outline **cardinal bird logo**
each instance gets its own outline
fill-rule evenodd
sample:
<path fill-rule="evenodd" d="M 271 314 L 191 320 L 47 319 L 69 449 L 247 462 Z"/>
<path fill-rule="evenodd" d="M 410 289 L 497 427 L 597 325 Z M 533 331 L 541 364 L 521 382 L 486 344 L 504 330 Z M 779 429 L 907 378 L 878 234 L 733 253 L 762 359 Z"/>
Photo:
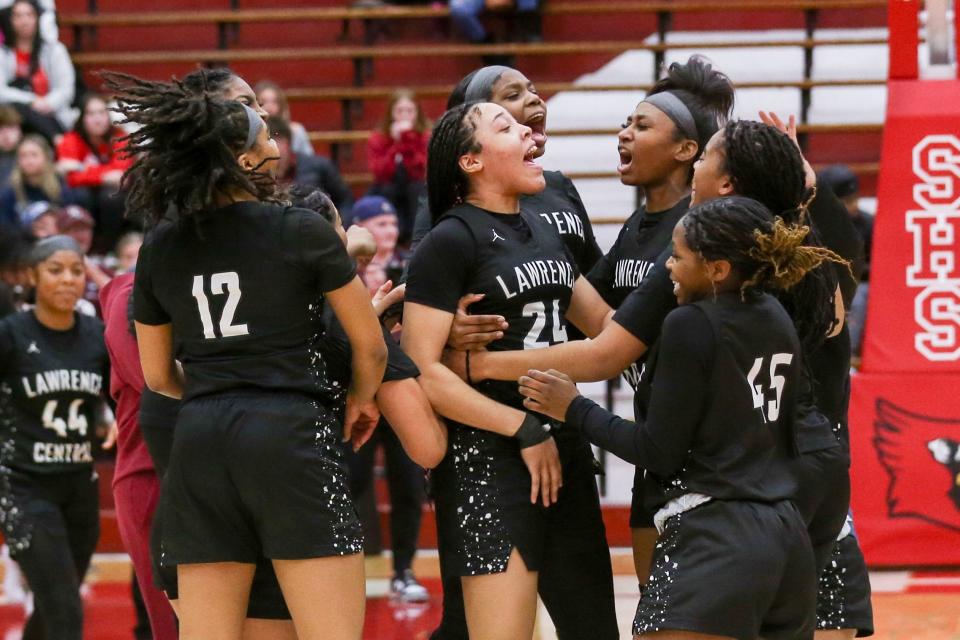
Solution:
<path fill-rule="evenodd" d="M 890 476 L 887 494 L 888 516 L 917 518 L 939 526 L 960 532 L 960 419 L 947 419 L 927 416 L 911 412 L 881 398 L 876 403 L 875 437 L 873 441 L 880 461 Z"/>

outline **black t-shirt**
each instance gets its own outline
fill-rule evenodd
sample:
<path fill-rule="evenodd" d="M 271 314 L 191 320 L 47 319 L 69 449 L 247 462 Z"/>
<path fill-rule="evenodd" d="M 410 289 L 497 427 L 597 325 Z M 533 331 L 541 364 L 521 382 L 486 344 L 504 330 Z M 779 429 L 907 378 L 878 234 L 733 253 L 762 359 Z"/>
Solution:
<path fill-rule="evenodd" d="M 190 220 L 159 227 L 144 244 L 138 262 L 134 293 L 135 319 L 142 324 L 156 325 L 173 323 L 177 358 L 182 362 L 186 377 L 185 399 L 242 387 L 301 392 L 336 401 L 344 391 L 333 386 L 315 346 L 323 337 L 324 293 L 345 286 L 355 275 L 355 268 L 334 228 L 313 211 L 256 202 L 240 202 L 208 213 L 198 230 Z"/>
<path fill-rule="evenodd" d="M 651 400 L 639 424 L 623 420 L 582 396 L 574 400 L 567 413 L 567 423 L 579 426 L 588 440 L 649 471 L 644 482 L 645 501 L 652 509 L 689 492 L 701 493 L 719 499 L 774 501 L 792 497 L 796 486 L 788 463 L 795 455 L 794 408 L 799 374 L 800 345 L 791 320 L 776 298 L 762 293 L 742 303 L 738 293 L 729 293 L 678 308 L 666 317 L 656 362 L 652 364 Z"/>
<path fill-rule="evenodd" d="M 628 295 L 642 283 L 650 273 L 661 254 L 670 247 L 673 229 L 689 208 L 690 197 L 686 197 L 668 210 L 654 213 L 646 211 L 645 207 L 640 207 L 625 223 L 612 247 L 586 276 L 610 307 L 617 309 Z M 624 372 L 624 377 L 635 390 L 638 385 L 644 357 Z M 672 298 L 672 284 L 669 292 Z"/>
<path fill-rule="evenodd" d="M 109 360 L 103 336 L 104 326 L 98 319 L 75 313 L 75 325 L 70 329 L 61 332 L 43 326 L 31 310 L 0 319 L 0 430 L 6 443 L 2 445 L 3 464 L 17 470 L 33 473 L 60 473 L 88 468 L 93 464 L 92 446 L 97 416 L 109 383 Z"/>
<path fill-rule="evenodd" d="M 405 300 L 455 314 L 459 298 L 468 292 L 486 295 L 470 308 L 477 314 L 500 314 L 510 324 L 503 338 L 487 346 L 492 351 L 542 348 L 567 341 L 566 313 L 575 281 L 579 272 L 565 245 L 555 231 L 538 216 L 493 213 L 465 203 L 449 211 L 422 241 L 415 252 L 410 264 Z M 515 382 L 486 381 L 477 385 L 478 390 L 503 403 L 522 409 L 522 400 Z"/>
<path fill-rule="evenodd" d="M 566 245 L 580 272 L 586 275 L 602 255 L 595 238 L 590 219 L 573 182 L 559 171 L 544 171 L 546 186 L 543 191 L 537 194 L 520 197 L 521 212 L 539 217 L 557 230 Z M 414 225 L 412 245 L 415 248 L 431 229 L 430 215 L 426 195 L 419 200 Z"/>
<path fill-rule="evenodd" d="M 324 313 L 324 323 L 327 329 L 326 337 L 318 344 L 318 348 L 325 357 L 328 363 L 330 377 L 345 386 L 349 385 L 352 378 L 352 349 L 347 334 L 331 309 L 327 308 Z M 413 361 L 404 353 L 397 342 L 386 328 L 381 325 L 384 340 L 388 350 L 387 362 L 382 381 L 389 382 L 418 377 L 420 373 Z"/>

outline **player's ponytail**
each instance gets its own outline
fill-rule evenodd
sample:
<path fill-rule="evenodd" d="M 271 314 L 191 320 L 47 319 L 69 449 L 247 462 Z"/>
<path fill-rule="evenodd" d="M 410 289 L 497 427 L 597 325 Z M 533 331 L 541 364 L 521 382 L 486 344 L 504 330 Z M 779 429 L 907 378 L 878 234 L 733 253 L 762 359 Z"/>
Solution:
<path fill-rule="evenodd" d="M 253 127 L 249 108 L 235 101 L 222 99 L 217 90 L 191 91 L 181 81 L 155 82 L 120 73 L 103 73 L 105 85 L 117 97 L 117 110 L 124 118 L 123 123 L 137 125 L 137 130 L 125 137 L 125 153 L 135 161 L 125 174 L 121 185 L 128 190 L 126 209 L 132 214 L 143 215 L 150 224 L 161 220 L 172 206 L 181 220 L 190 219 L 196 221 L 216 205 L 217 196 L 239 190 L 245 191 L 262 201 L 278 201 L 276 181 L 265 172 L 244 170 L 237 162 L 237 155 L 247 148 Z"/>
<path fill-rule="evenodd" d="M 695 129 L 685 133 L 678 125 L 677 134 L 679 138 L 692 137 L 698 144 L 699 149 L 694 161 L 701 155 L 710 139 L 730 117 L 733 108 L 735 95 L 733 84 L 725 74 L 713 68 L 711 63 L 701 56 L 690 56 L 686 63 L 673 62 L 668 68 L 665 76 L 656 82 L 647 95 L 648 99 L 661 93 L 668 92 L 681 101 L 692 118 Z"/>
<path fill-rule="evenodd" d="M 433 130 L 428 147 L 427 164 L 427 192 L 432 225 L 436 224 L 445 213 L 458 203 L 464 201 L 469 192 L 469 183 L 459 164 L 460 157 L 467 153 L 475 153 L 481 151 L 481 147 L 475 138 L 477 110 L 477 103 L 472 102 L 460 105 L 449 110 L 439 119 Z"/>

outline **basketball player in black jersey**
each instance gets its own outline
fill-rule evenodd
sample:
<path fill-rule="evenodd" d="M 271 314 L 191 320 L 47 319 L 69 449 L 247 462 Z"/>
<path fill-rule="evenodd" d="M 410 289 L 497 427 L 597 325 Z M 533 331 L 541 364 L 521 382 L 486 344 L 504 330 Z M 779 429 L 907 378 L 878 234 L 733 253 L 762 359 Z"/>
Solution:
<path fill-rule="evenodd" d="M 827 249 L 803 245 L 809 228 L 784 224 L 757 201 L 737 197 L 717 199 L 692 209 L 674 228 L 672 255 L 667 264 L 680 307 L 668 315 L 643 378 L 650 377 L 649 398 L 636 394 L 637 424 L 621 419 L 578 394 L 571 380 L 561 373 L 533 371 L 519 379 L 526 407 L 577 426 L 589 440 L 648 470 L 643 489 L 647 504 L 656 509 L 655 522 L 660 533 L 651 573 L 634 621 L 635 637 L 680 638 L 812 638 L 814 629 L 815 565 L 805 524 L 792 499 L 796 491 L 795 405 L 802 382 L 800 343 L 790 315 L 767 291 L 791 288 L 822 260 L 842 260 Z"/>
<path fill-rule="evenodd" d="M 35 611 L 26 622 L 22 637 L 29 640 L 81 640 L 83 625 L 83 608 L 79 591 L 99 536 L 98 481 L 93 466 L 93 440 L 109 378 L 109 363 L 100 320 L 75 312 L 75 304 L 84 291 L 85 275 L 82 250 L 69 236 L 54 236 L 36 243 L 30 254 L 31 278 L 37 295 L 35 308 L 8 316 L 0 322 L 0 520 L 5 541 L 34 594 Z"/>
<path fill-rule="evenodd" d="M 547 104 L 540 96 L 533 82 L 517 69 L 505 66 L 495 65 L 480 68 L 463 77 L 451 93 L 446 104 L 448 109 L 458 106 L 467 101 L 488 101 L 502 106 L 520 123 L 530 127 L 537 149 L 533 158 L 540 158 L 546 152 L 547 136 Z M 554 227 L 566 243 L 581 273 L 586 274 L 602 255 L 596 241 L 589 216 L 572 181 L 559 171 L 544 171 L 545 189 L 537 194 L 526 194 L 521 197 L 521 208 Z M 466 309 L 479 299 L 475 294 L 468 294 L 461 302 L 458 319 L 451 332 L 450 345 L 458 349 L 480 348 L 488 341 L 501 337 L 505 328 L 503 319 L 496 316 L 475 314 L 467 315 Z M 431 217 L 425 193 L 419 201 L 413 236 L 413 249 L 431 229 Z M 444 634 L 443 638 L 463 637 L 458 634 Z M 575 327 L 570 327 L 573 336 L 580 336 Z M 445 611 L 444 625 L 448 618 Z M 462 622 L 462 610 L 459 614 Z"/>
<path fill-rule="evenodd" d="M 604 537 L 590 449 L 578 434 L 524 412 L 514 385 L 494 382 L 469 387 L 439 362 L 461 296 L 467 292 L 484 294 L 477 311 L 505 316 L 509 327 L 494 348 L 511 349 L 535 348 L 566 341 L 566 317 L 590 334 L 598 330 L 607 307 L 578 270 L 561 238 L 547 222 L 521 212 L 519 196 L 545 188 L 540 167 L 531 159 L 537 148 L 528 127 L 518 124 L 505 109 L 492 103 L 466 103 L 447 112 L 435 127 L 428 156 L 428 194 L 435 227 L 419 246 L 410 265 L 404 312 L 403 347 L 420 368 L 420 380 L 436 411 L 448 419 L 450 446 L 446 457 L 434 473 L 440 552 L 444 575 L 461 577 L 471 639 L 532 637 L 538 589 L 563 638 L 617 638 L 609 554 Z"/>
<path fill-rule="evenodd" d="M 269 168 L 278 155 L 261 117 L 249 106 L 187 91 L 181 83 L 145 83 L 129 76 L 107 77 L 127 121 L 141 126 L 129 139 L 128 148 L 138 159 L 124 179 L 129 188 L 128 209 L 142 212 L 155 223 L 174 206 L 178 221 L 159 226 L 140 254 L 134 297 L 138 339 L 145 378 L 150 389 L 183 400 L 164 495 L 164 560 L 179 567 L 181 638 L 235 638 L 241 635 L 256 558 L 271 558 L 300 638 L 359 638 L 362 629 L 364 589 L 359 525 L 349 499 L 337 437 L 361 442 L 379 415 L 372 398 L 382 377 L 387 352 L 376 317 L 340 239 L 329 225 L 313 212 L 280 206 Z M 315 348 L 323 333 L 320 317 L 327 301 L 341 320 L 353 348 L 353 383 L 347 390 L 327 376 L 327 364 Z M 346 412 L 342 428 L 331 409 L 345 396 Z"/>

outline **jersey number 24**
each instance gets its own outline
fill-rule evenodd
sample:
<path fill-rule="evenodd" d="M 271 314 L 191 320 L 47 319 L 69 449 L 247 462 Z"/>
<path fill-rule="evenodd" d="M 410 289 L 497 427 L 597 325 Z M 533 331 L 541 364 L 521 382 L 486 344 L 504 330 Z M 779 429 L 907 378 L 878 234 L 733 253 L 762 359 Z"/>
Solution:
<path fill-rule="evenodd" d="M 220 337 L 231 337 L 249 334 L 247 324 L 233 324 L 234 315 L 239 304 L 241 296 L 239 276 L 237 272 L 214 273 L 210 278 L 210 290 L 213 295 L 222 295 L 226 286 L 228 297 L 223 309 L 218 323 L 220 335 L 216 334 L 209 304 L 205 289 L 204 275 L 194 275 L 192 290 L 192 295 L 196 299 L 205 339 L 213 339 Z"/>

